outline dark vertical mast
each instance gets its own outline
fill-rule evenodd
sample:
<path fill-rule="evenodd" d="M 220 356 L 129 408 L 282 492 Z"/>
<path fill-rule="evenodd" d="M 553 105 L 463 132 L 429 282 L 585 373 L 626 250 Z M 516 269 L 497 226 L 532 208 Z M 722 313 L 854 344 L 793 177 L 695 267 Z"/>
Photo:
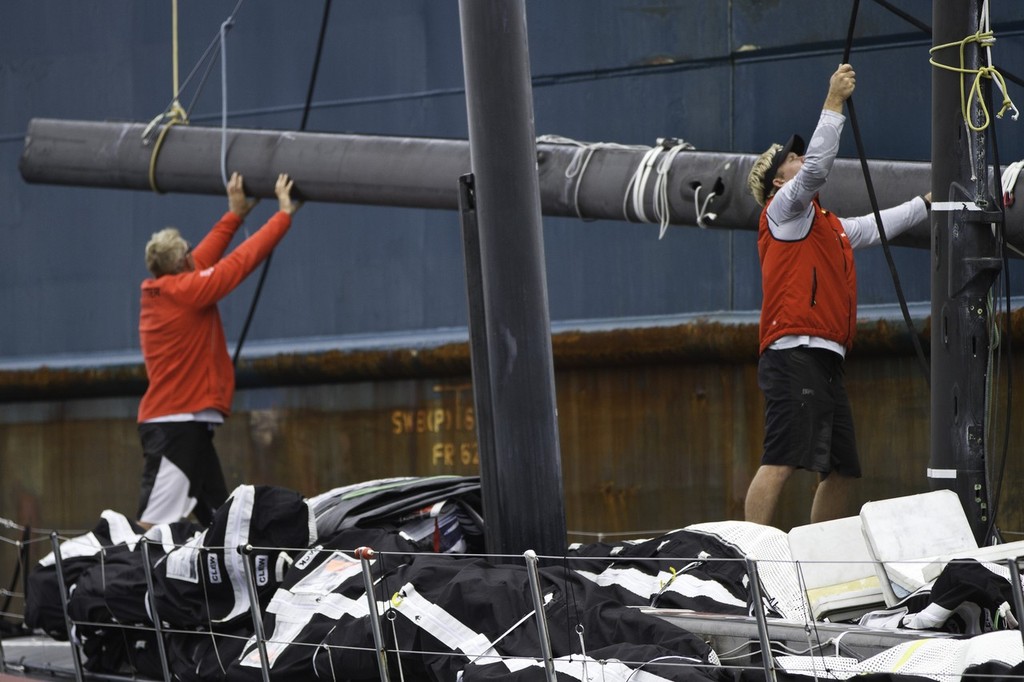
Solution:
<path fill-rule="evenodd" d="M 961 112 L 961 77 L 966 78 L 968 89 L 975 76 L 932 67 L 932 216 L 933 244 L 931 359 L 931 455 L 927 474 L 933 489 L 952 489 L 958 494 L 979 544 L 984 544 L 989 509 L 986 470 L 985 414 L 990 322 L 988 296 L 1001 267 L 998 244 L 991 225 L 999 216 L 990 191 L 984 132 L 969 130 Z M 933 7 L 933 46 L 960 41 L 979 29 L 979 0 L 935 0 Z M 933 59 L 939 63 L 959 67 L 959 48 L 953 47 L 934 52 Z M 965 69 L 977 69 L 981 61 L 981 48 L 974 42 L 965 47 Z M 982 122 L 976 99 L 969 113 L 976 125 Z"/>
<path fill-rule="evenodd" d="M 471 314 L 475 309 L 484 319 L 470 321 L 470 334 L 486 333 L 486 341 L 473 340 L 473 361 L 475 398 L 479 413 L 488 415 L 494 434 L 479 433 L 482 450 L 481 469 L 487 530 L 487 550 L 492 553 L 521 553 L 530 548 L 542 554 L 563 555 L 567 546 L 556 409 L 533 110 L 524 0 L 460 0 L 460 8 L 472 181 L 463 185 L 464 216 L 472 210 L 478 229 L 478 254 L 467 252 L 466 259 L 479 258 L 478 276 L 468 278 L 468 286 L 480 285 L 482 292 L 470 292 Z"/>

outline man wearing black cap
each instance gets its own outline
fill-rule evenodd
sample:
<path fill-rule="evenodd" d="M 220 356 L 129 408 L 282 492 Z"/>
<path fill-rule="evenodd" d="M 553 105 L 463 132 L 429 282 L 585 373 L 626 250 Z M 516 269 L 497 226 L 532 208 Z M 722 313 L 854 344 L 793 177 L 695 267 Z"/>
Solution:
<path fill-rule="evenodd" d="M 811 510 L 812 523 L 848 516 L 854 480 L 861 476 L 850 407 L 843 380 L 843 361 L 856 329 L 856 275 L 852 249 L 881 243 L 874 215 L 843 219 L 822 208 L 817 199 L 835 160 L 844 123 L 843 106 L 855 88 L 855 74 L 850 64 L 842 64 L 831 77 L 828 94 L 809 146 L 796 134 L 784 145 L 774 144 L 755 161 L 748 177 L 749 190 L 763 208 L 759 225 L 758 248 L 761 265 L 763 298 L 760 322 L 758 382 L 765 396 L 765 438 L 761 465 L 748 488 L 745 504 L 745 520 L 770 525 L 784 484 L 797 468 L 818 472 L 819 480 Z M 880 212 L 888 239 L 928 218 L 930 193 Z"/>

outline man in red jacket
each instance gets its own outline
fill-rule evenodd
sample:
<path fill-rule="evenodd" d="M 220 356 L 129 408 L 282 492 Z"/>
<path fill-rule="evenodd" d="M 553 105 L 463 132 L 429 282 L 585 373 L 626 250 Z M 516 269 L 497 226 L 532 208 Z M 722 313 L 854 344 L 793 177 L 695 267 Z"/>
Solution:
<path fill-rule="evenodd" d="M 814 523 L 849 515 L 855 480 L 861 476 L 851 411 L 844 383 L 844 357 L 852 345 L 857 321 L 857 285 L 853 250 L 882 242 L 874 215 L 842 219 L 819 205 L 818 197 L 835 161 L 844 122 L 843 107 L 855 88 L 855 74 L 850 64 L 843 64 L 831 75 L 828 92 L 816 128 L 805 153 L 804 141 L 794 134 L 785 145 L 774 144 L 755 161 L 748 178 L 749 190 L 762 208 L 758 240 L 763 296 L 760 324 L 758 383 L 765 395 L 765 435 L 761 464 L 748 489 L 745 502 L 745 520 L 770 525 L 784 484 L 796 469 L 815 471 L 819 477 L 809 519 Z M 929 193 L 880 212 L 887 238 L 891 238 L 927 219 L 931 197 Z"/>
<path fill-rule="evenodd" d="M 256 202 L 245 196 L 242 176 L 234 172 L 227 186 L 229 210 L 193 250 L 174 227 L 156 232 L 146 246 L 145 261 L 152 277 L 141 284 L 140 338 L 149 384 L 138 410 L 139 433 L 145 457 L 137 519 L 143 527 L 178 521 L 192 513 L 204 525 L 211 523 L 214 511 L 227 499 L 226 484 L 213 442 L 213 431 L 230 413 L 236 379 L 216 303 L 239 285 L 271 252 L 289 229 L 292 215 L 301 205 L 290 198 L 293 183 L 285 173 L 278 176 L 275 189 L 280 209 L 265 225 L 227 256 L 222 258 L 232 238 Z"/>

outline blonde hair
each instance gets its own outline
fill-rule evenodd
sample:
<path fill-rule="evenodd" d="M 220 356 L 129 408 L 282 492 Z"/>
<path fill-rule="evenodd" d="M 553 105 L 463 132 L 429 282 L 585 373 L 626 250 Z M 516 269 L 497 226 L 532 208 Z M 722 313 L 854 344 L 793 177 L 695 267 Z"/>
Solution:
<path fill-rule="evenodd" d="M 771 194 L 770 190 L 766 195 L 765 188 L 765 175 L 769 170 L 776 154 L 784 148 L 781 144 L 776 143 L 771 146 L 756 159 L 749 173 L 747 182 L 748 188 L 756 202 L 763 207 L 767 199 Z M 775 180 L 772 177 L 770 181 Z"/>
<path fill-rule="evenodd" d="M 153 234 L 146 246 L 145 253 L 146 267 L 154 277 L 180 272 L 183 267 L 188 249 L 188 245 L 176 228 L 168 227 Z"/>

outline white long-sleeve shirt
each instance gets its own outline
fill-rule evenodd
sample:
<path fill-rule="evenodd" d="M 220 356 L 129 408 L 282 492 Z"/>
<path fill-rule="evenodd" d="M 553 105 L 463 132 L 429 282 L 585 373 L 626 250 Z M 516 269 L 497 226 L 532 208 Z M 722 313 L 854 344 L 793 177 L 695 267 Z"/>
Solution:
<path fill-rule="evenodd" d="M 825 184 L 838 152 L 841 134 L 846 118 L 842 114 L 827 110 L 823 110 L 811 139 L 807 146 L 803 165 L 797 173 L 777 191 L 767 210 L 768 227 L 774 238 L 784 241 L 797 241 L 807 236 L 813 224 L 814 212 L 812 201 Z M 910 200 L 879 212 L 887 239 L 895 237 L 928 218 L 928 210 L 923 198 L 919 196 Z M 878 244 L 881 240 L 874 213 L 852 218 L 839 218 L 852 249 L 857 249 Z M 774 342 L 770 348 L 781 349 L 802 346 L 826 348 L 845 356 L 845 348 L 836 342 L 816 337 L 802 336 L 784 336 Z"/>
<path fill-rule="evenodd" d="M 817 126 L 807 147 L 803 166 L 792 179 L 777 191 L 767 211 L 769 228 L 776 239 L 790 241 L 802 239 L 809 233 L 813 219 L 812 200 L 824 186 L 837 154 L 845 116 L 829 110 L 823 110 Z M 906 202 L 880 211 L 886 237 L 890 239 L 904 232 L 928 217 L 927 208 L 922 197 L 916 197 Z M 874 214 L 840 219 L 852 248 L 857 249 L 878 244 L 881 242 Z"/>

